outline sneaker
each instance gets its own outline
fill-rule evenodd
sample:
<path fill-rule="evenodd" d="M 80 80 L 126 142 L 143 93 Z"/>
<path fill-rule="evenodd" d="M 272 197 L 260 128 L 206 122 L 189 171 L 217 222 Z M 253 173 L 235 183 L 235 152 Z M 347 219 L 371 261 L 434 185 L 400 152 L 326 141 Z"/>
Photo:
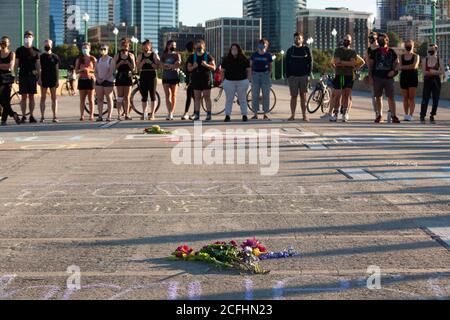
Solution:
<path fill-rule="evenodd" d="M 174 120 L 173 115 L 174 114 L 169 114 L 166 119 L 167 121 L 171 121 Z"/>
<path fill-rule="evenodd" d="M 192 118 L 193 121 L 196 121 L 200 120 L 200 115 L 199 114 L 195 114 Z"/>
<path fill-rule="evenodd" d="M 226 115 L 224 122 L 230 122 L 231 120 L 230 116 L 228 115 Z"/>
<path fill-rule="evenodd" d="M 248 122 L 248 117 L 249 116 L 245 115 L 242 117 L 242 121 L 244 122 Z"/>
<path fill-rule="evenodd" d="M 212 116 L 211 113 L 208 113 L 205 119 L 205 121 L 211 121 L 212 120 Z"/>
<path fill-rule="evenodd" d="M 329 121 L 332 116 L 331 114 L 327 113 L 323 115 L 319 118 L 323 120 Z"/>
<path fill-rule="evenodd" d="M 329 121 L 332 122 L 336 122 L 338 117 L 338 114 L 334 114 L 330 116 Z"/>
<path fill-rule="evenodd" d="M 396 123 L 397 124 L 401 123 L 398 117 L 397 116 L 393 116 L 391 117 L 392 119 L 392 123 Z"/>
<path fill-rule="evenodd" d="M 378 115 L 375 120 L 374 122 L 377 123 L 383 123 L 383 119 L 381 115 Z"/>
<path fill-rule="evenodd" d="M 407 122 L 411 121 L 410 118 L 410 116 L 409 115 L 405 115 L 404 117 L 404 121 L 408 121 Z"/>
<path fill-rule="evenodd" d="M 29 123 L 37 123 L 36 119 L 31 115 L 29 119 Z"/>
<path fill-rule="evenodd" d="M 20 119 L 20 123 L 24 124 L 26 122 L 27 118 L 26 116 L 22 116 L 21 121 Z"/>
<path fill-rule="evenodd" d="M 432 124 L 436 124 L 436 122 L 434 116 L 430 116 L 430 123 Z"/>
<path fill-rule="evenodd" d="M 190 117 L 186 112 L 181 118 L 181 120 L 189 120 L 190 118 Z"/>
<path fill-rule="evenodd" d="M 425 118 L 426 117 L 420 117 L 420 121 L 423 125 L 424 124 L 426 123 Z"/>
<path fill-rule="evenodd" d="M 348 122 L 349 120 L 349 115 L 350 114 L 347 113 L 343 114 L 342 121 L 344 122 Z"/>
<path fill-rule="evenodd" d="M 410 115 L 409 117 L 409 121 L 412 122 L 414 121 L 414 117 Z"/>

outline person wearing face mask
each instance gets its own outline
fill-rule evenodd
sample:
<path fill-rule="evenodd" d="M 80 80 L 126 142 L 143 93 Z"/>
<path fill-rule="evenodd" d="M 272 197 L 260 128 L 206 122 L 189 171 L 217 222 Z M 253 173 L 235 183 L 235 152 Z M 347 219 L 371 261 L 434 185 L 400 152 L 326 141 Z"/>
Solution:
<path fill-rule="evenodd" d="M 84 43 L 82 47 L 82 54 L 77 58 L 75 68 L 77 74 L 79 74 L 78 87 L 80 94 L 80 121 L 84 121 L 85 101 L 87 97 L 88 99 L 90 114 L 90 121 L 94 121 L 94 97 L 95 75 L 95 70 L 97 61 L 95 57 L 90 54 L 91 47 L 90 43 Z"/>
<path fill-rule="evenodd" d="M 374 85 L 374 94 L 377 104 L 377 116 L 374 122 L 377 123 L 382 123 L 383 119 L 381 111 L 383 94 L 384 91 L 388 101 L 392 123 L 401 123 L 396 114 L 396 108 L 394 84 L 394 78 L 398 73 L 397 69 L 399 64 L 399 60 L 395 51 L 391 48 L 389 48 L 389 37 L 385 34 L 380 34 L 378 37 L 378 43 L 380 47 L 372 52 L 371 56 L 369 58 L 369 79 Z"/>
<path fill-rule="evenodd" d="M 189 72 L 188 65 L 187 61 L 185 67 L 186 78 L 185 82 L 186 86 L 186 97 L 185 110 L 184 114 L 181 119 L 182 120 L 190 120 L 191 116 L 189 115 L 189 111 L 191 104 L 191 103 L 194 98 L 194 91 L 193 86 L 191 82 L 192 72 Z M 188 57 L 194 54 L 195 46 L 194 42 L 191 41 L 186 44 L 186 52 L 187 50 Z"/>
<path fill-rule="evenodd" d="M 121 38 L 121 49 L 116 55 L 114 59 L 117 72 L 116 76 L 117 100 L 117 107 L 119 111 L 123 109 L 123 115 L 125 116 L 125 120 L 133 120 L 129 115 L 131 110 L 130 101 L 131 89 L 133 82 L 133 78 L 132 74 L 136 67 L 136 62 L 135 57 L 133 53 L 129 51 L 130 47 L 130 40 L 126 38 Z M 117 120 L 121 120 L 120 115 Z"/>
<path fill-rule="evenodd" d="M 191 84 L 194 90 L 194 115 L 192 120 L 197 122 L 200 118 L 201 101 L 204 100 L 207 111 L 207 115 L 205 121 L 210 121 L 212 118 L 212 111 L 211 88 L 213 84 L 212 81 L 212 72 L 216 70 L 215 60 L 206 50 L 206 45 L 204 40 L 201 39 L 196 41 L 196 51 L 187 59 L 188 71 L 191 72 Z"/>
<path fill-rule="evenodd" d="M 285 76 L 288 80 L 291 98 L 291 116 L 287 121 L 291 121 L 295 120 L 295 116 L 297 105 L 298 96 L 300 93 L 301 106 L 303 117 L 303 121 L 309 121 L 306 111 L 306 96 L 308 91 L 309 77 L 312 73 L 313 69 L 313 57 L 310 48 L 304 45 L 304 36 L 300 33 L 294 33 L 294 45 L 290 48 L 287 51 L 284 63 Z"/>
<path fill-rule="evenodd" d="M 244 122 L 248 121 L 248 108 L 246 95 L 249 85 L 249 81 L 251 74 L 250 62 L 246 57 L 241 47 L 235 42 L 230 48 L 228 55 L 223 59 L 221 72 L 222 72 L 221 78 L 224 79 L 223 86 L 226 96 L 226 113 L 225 122 L 231 121 L 231 116 L 234 99 L 237 95 L 240 104 L 242 119 Z"/>
<path fill-rule="evenodd" d="M 404 111 L 405 113 L 404 121 L 414 121 L 413 116 L 415 108 L 415 98 L 418 85 L 418 70 L 420 59 L 418 55 L 414 53 L 414 41 L 410 40 L 405 42 L 405 52 L 401 55 L 400 60 L 399 70 L 401 70 L 400 79 L 400 86 L 402 91 Z"/>
<path fill-rule="evenodd" d="M 264 38 L 259 41 L 257 52 L 253 53 L 250 59 L 252 72 L 252 108 L 255 113 L 252 119 L 257 120 L 260 107 L 259 103 L 260 99 L 254 97 L 259 97 L 262 90 L 263 104 L 264 120 L 270 120 L 268 115 L 270 108 L 270 95 L 271 81 L 272 65 L 273 61 L 272 54 L 268 52 L 269 41 Z"/>
<path fill-rule="evenodd" d="M 371 32 L 369 36 L 369 44 L 370 44 L 364 56 L 364 60 L 368 62 L 373 51 L 377 50 L 379 48 L 378 39 L 378 33 L 376 32 Z M 382 117 L 383 107 L 383 100 L 381 100 L 381 114 L 377 114 L 377 102 L 375 97 L 373 93 L 372 95 L 372 102 L 373 110 L 375 114 L 375 116 L 381 115 Z M 369 76 L 366 76 L 364 80 L 366 83 L 372 87 L 372 94 L 374 89 L 373 85 L 373 82 L 371 81 Z"/>
<path fill-rule="evenodd" d="M 342 109 L 342 121 L 346 123 L 349 119 L 349 113 L 352 89 L 354 82 L 354 73 L 357 57 L 356 51 L 351 48 L 352 39 L 351 35 L 346 35 L 343 41 L 343 45 L 335 50 L 334 57 L 332 62 L 335 67 L 335 77 L 333 81 L 333 91 L 331 101 L 331 105 L 333 109 L 333 113 L 329 121 L 336 122 L 337 120 L 342 100 L 343 111 Z"/>
<path fill-rule="evenodd" d="M 26 31 L 24 35 L 24 46 L 19 47 L 16 51 L 15 73 L 17 76 L 17 69 L 19 69 L 19 93 L 21 96 L 21 107 L 22 117 L 21 122 L 25 124 L 26 118 L 27 101 L 28 99 L 30 113 L 29 122 L 33 124 L 37 122 L 33 115 L 35 107 L 35 96 L 37 93 L 37 84 L 39 80 L 38 78 L 40 74 L 40 52 L 37 48 L 33 47 L 34 36 L 32 31 Z"/>
<path fill-rule="evenodd" d="M 40 56 L 41 69 L 40 80 L 39 84 L 41 88 L 41 98 L 40 102 L 41 118 L 40 122 L 44 123 L 45 119 L 46 99 L 47 95 L 47 91 L 50 90 L 51 98 L 52 102 L 53 122 L 56 123 L 58 122 L 57 117 L 57 89 L 59 86 L 59 70 L 61 62 L 58 56 L 52 52 L 53 43 L 52 40 L 45 40 L 44 44 L 44 48 L 45 52 Z"/>
<path fill-rule="evenodd" d="M 12 74 L 12 70 L 14 69 L 15 59 L 15 53 L 9 50 L 10 40 L 9 36 L 3 36 L 0 41 L 0 110 L 2 110 L 1 115 L 1 126 L 6 125 L 8 116 L 14 118 L 17 124 L 20 124 L 20 120 L 18 115 L 12 110 L 11 105 L 10 96 L 11 98 L 11 88 L 14 82 L 14 78 Z"/>
<path fill-rule="evenodd" d="M 168 113 L 166 120 L 170 121 L 173 120 L 173 115 L 176 105 L 176 96 L 177 90 L 179 83 L 179 72 L 181 64 L 181 58 L 180 54 L 176 51 L 176 42 L 170 39 L 166 44 L 165 49 L 161 57 L 161 64 L 163 68 L 163 72 L 162 77 Z"/>
<path fill-rule="evenodd" d="M 153 51 L 153 49 L 151 41 L 147 39 L 142 44 L 142 54 L 138 56 L 137 65 L 138 71 L 140 74 L 139 86 L 142 99 L 142 103 L 143 115 L 141 120 L 146 120 L 148 113 L 147 109 L 148 105 L 148 98 L 150 94 L 151 101 L 150 120 L 155 120 L 156 87 L 157 83 L 157 74 L 156 72 L 160 63 L 159 57 L 157 53 Z"/>
<path fill-rule="evenodd" d="M 441 86 L 441 77 L 445 72 L 444 68 L 444 64 L 437 55 L 437 51 L 438 47 L 434 44 L 430 44 L 428 48 L 428 55 L 422 61 L 422 68 L 424 76 L 423 98 L 422 98 L 420 119 L 421 123 L 425 123 L 425 118 L 427 114 L 428 107 L 429 101 L 432 95 L 433 100 L 432 109 L 430 116 L 430 123 L 435 124 L 435 116 L 436 116 L 440 98 Z"/>
<path fill-rule="evenodd" d="M 114 60 L 109 54 L 109 45 L 103 44 L 100 48 L 100 57 L 97 62 L 95 69 L 95 79 L 96 77 L 95 89 L 98 107 L 98 117 L 97 122 L 103 122 L 103 110 L 104 100 L 106 100 L 108 109 L 106 122 L 112 122 L 113 100 L 112 95 L 114 88 L 114 71 L 115 69 Z M 120 117 L 120 111 L 118 111 L 119 115 Z"/>

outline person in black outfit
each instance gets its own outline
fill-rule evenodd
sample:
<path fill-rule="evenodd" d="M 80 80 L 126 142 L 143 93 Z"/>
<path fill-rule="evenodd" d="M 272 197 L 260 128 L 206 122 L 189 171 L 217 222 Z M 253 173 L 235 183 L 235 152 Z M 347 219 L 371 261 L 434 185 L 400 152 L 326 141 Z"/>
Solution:
<path fill-rule="evenodd" d="M 401 70 L 400 79 L 400 86 L 402 91 L 403 99 L 404 110 L 405 114 L 404 121 L 413 121 L 413 116 L 415 108 L 415 99 L 417 88 L 419 83 L 418 74 L 418 69 L 420 61 L 420 57 L 414 51 L 414 41 L 409 40 L 405 42 L 405 53 L 401 54 L 400 61 L 399 70 Z"/>
<path fill-rule="evenodd" d="M 59 88 L 59 69 L 61 64 L 60 60 L 58 56 L 52 52 L 53 43 L 52 40 L 46 40 L 44 44 L 45 53 L 42 54 L 40 58 L 41 64 L 41 69 L 40 80 L 39 84 L 41 87 L 41 99 L 40 104 L 41 114 L 41 118 L 40 122 L 43 123 L 45 119 L 46 98 L 48 89 L 50 90 L 52 103 L 53 120 L 54 124 L 58 122 L 56 114 L 57 114 L 57 88 Z"/>
<path fill-rule="evenodd" d="M 186 97 L 185 110 L 184 114 L 181 119 L 184 120 L 190 120 L 191 118 L 189 115 L 189 111 L 191 104 L 192 100 L 194 100 L 194 89 L 192 84 L 191 83 L 192 72 L 189 72 L 187 62 L 186 63 L 185 69 L 186 77 L 185 81 L 186 85 Z M 194 54 L 194 42 L 191 41 L 186 44 L 186 50 L 189 56 Z"/>
<path fill-rule="evenodd" d="M 117 71 L 116 77 L 117 99 L 117 107 L 119 111 L 123 107 L 124 112 L 125 120 L 131 120 L 131 117 L 129 117 L 129 113 L 131 110 L 130 98 L 133 81 L 132 73 L 136 67 L 136 62 L 134 54 L 130 50 L 130 40 L 126 38 L 122 38 L 121 43 L 121 49 L 115 57 L 115 64 Z"/>
<path fill-rule="evenodd" d="M 137 65 L 138 70 L 140 73 L 140 81 L 139 85 L 142 98 L 142 103 L 143 113 L 142 120 L 146 120 L 148 114 L 147 110 L 148 104 L 148 97 L 150 93 L 151 105 L 150 116 L 150 120 L 154 120 L 155 118 L 156 87 L 157 83 L 157 76 L 156 71 L 158 68 L 160 61 L 158 54 L 155 51 L 154 53 L 151 41 L 147 39 L 142 44 L 142 54 L 138 56 Z"/>
<path fill-rule="evenodd" d="M 18 125 L 20 123 L 19 116 L 12 110 L 10 101 L 12 81 L 13 80 L 12 71 L 10 71 L 14 69 L 15 59 L 15 53 L 9 50 L 10 38 L 6 36 L 2 36 L 0 43 L 0 107 L 2 107 L 1 118 L 1 125 L 6 125 L 8 116 L 13 117 Z"/>
<path fill-rule="evenodd" d="M 309 121 L 306 112 L 306 96 L 308 91 L 309 77 L 312 73 L 313 69 L 313 57 L 310 48 L 304 45 L 304 38 L 302 34 L 298 32 L 294 34 L 294 45 L 287 50 L 286 56 L 284 61 L 285 67 L 285 75 L 288 80 L 291 98 L 291 117 L 287 120 L 291 121 L 295 120 L 295 116 L 297 105 L 297 100 L 300 92 L 301 107 L 304 121 Z"/>
<path fill-rule="evenodd" d="M 26 31 L 24 37 L 24 46 L 19 47 L 16 51 L 16 58 L 15 69 L 19 69 L 19 92 L 21 95 L 21 107 L 22 117 L 21 121 L 23 124 L 26 120 L 26 103 L 28 98 L 29 104 L 30 115 L 29 119 L 30 123 L 37 123 L 33 115 L 35 105 L 35 101 L 34 97 L 37 92 L 37 84 L 39 80 L 38 77 L 40 74 L 40 52 L 37 48 L 33 47 L 34 36 L 32 31 Z M 17 74 L 17 70 L 15 70 L 15 74 Z"/>

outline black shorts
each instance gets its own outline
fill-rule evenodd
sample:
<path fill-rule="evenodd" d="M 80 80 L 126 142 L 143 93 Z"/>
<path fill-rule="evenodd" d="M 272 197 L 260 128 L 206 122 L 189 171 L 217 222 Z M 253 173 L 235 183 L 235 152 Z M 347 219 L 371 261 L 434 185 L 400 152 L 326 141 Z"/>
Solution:
<path fill-rule="evenodd" d="M 178 85 L 180 83 L 179 79 L 163 79 L 163 84 L 174 85 Z"/>
<path fill-rule="evenodd" d="M 211 90 L 212 86 L 212 83 L 210 78 L 204 78 L 197 77 L 199 78 L 192 79 L 191 84 L 194 90 L 196 91 L 200 91 Z"/>
<path fill-rule="evenodd" d="M 114 83 L 110 81 L 105 80 L 100 84 L 96 81 L 95 85 L 97 86 L 104 87 L 114 87 Z"/>
<path fill-rule="evenodd" d="M 116 76 L 116 86 L 132 86 L 133 84 L 133 79 L 129 72 L 125 72 L 127 73 L 122 72 L 118 72 Z"/>
<path fill-rule="evenodd" d="M 92 79 L 79 79 L 78 82 L 78 90 L 94 90 L 94 80 Z"/>
<path fill-rule="evenodd" d="M 352 89 L 354 84 L 354 80 L 353 75 L 348 76 L 344 75 L 336 75 L 333 81 L 333 88 L 337 90 L 340 90 L 348 88 L 348 89 Z"/>
<path fill-rule="evenodd" d="M 417 88 L 419 83 L 418 76 L 410 75 L 406 75 L 402 73 L 400 76 L 400 87 L 405 90 L 411 88 Z"/>
<path fill-rule="evenodd" d="M 37 78 L 33 76 L 29 76 L 31 77 L 19 77 L 19 94 L 37 94 Z"/>

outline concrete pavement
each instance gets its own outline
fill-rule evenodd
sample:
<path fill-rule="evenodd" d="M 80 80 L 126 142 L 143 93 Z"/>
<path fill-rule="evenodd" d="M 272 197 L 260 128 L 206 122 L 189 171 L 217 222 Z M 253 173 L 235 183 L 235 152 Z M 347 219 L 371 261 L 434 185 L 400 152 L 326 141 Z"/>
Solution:
<path fill-rule="evenodd" d="M 356 92 L 350 123 L 329 123 L 318 119 L 318 114 L 313 115 L 310 123 L 280 121 L 288 118 L 288 94 L 286 86 L 275 86 L 279 102 L 272 116 L 275 122 L 253 121 L 243 124 L 236 108 L 232 123 L 224 124 L 220 115 L 202 129 L 224 130 L 228 128 L 280 129 L 279 170 L 275 176 L 261 176 L 260 165 L 174 165 L 170 155 L 177 141 L 167 136 L 142 136 L 142 129 L 151 124 L 138 121 L 124 121 L 105 128 L 99 123 L 78 123 L 77 98 L 61 98 L 60 124 L 9 126 L 0 129 L 0 298 L 9 299 L 354 299 L 439 299 L 450 297 L 450 119 L 449 101 L 444 101 L 435 125 L 412 123 L 374 125 L 369 95 Z M 302 254 L 297 258 L 261 262 L 271 273 L 267 275 L 244 275 L 231 271 L 221 271 L 204 264 L 168 261 L 167 257 L 178 245 L 186 244 L 196 249 L 209 242 L 234 239 L 239 242 L 256 236 L 272 251 L 282 250 L 291 245 Z M 192 123 L 179 121 L 166 123 L 163 112 L 157 121 L 166 129 L 193 131 Z M 374 273 L 370 266 L 377 266 L 381 272 L 381 289 L 367 289 L 367 279 Z M 66 270 L 70 265 L 81 274 L 81 290 L 71 290 L 66 284 L 74 279 Z M 180 89 L 178 111 L 184 108 L 183 93 Z"/>

